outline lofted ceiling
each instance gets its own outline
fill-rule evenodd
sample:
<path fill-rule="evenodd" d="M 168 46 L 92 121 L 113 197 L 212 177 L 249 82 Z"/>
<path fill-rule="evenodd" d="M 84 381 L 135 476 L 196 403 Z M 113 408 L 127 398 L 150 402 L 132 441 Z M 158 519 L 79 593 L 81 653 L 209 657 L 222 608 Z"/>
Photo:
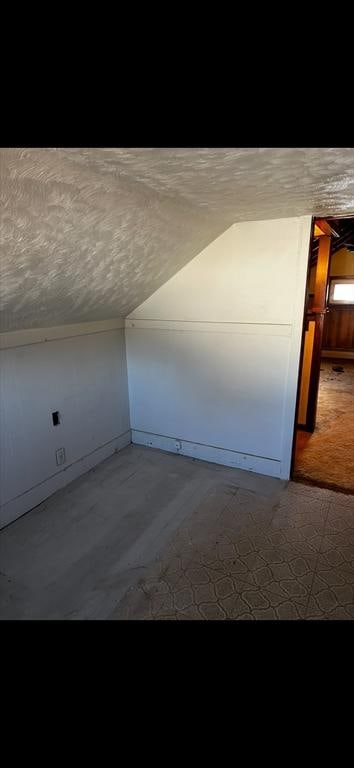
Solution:
<path fill-rule="evenodd" d="M 354 148 L 251 149 L 178 149 L 67 149 L 61 149 L 1 149 L 0 157 L 0 331 L 12 330 L 105 319 L 127 315 L 214 239 L 235 222 L 311 214 L 324 217 L 354 215 Z"/>

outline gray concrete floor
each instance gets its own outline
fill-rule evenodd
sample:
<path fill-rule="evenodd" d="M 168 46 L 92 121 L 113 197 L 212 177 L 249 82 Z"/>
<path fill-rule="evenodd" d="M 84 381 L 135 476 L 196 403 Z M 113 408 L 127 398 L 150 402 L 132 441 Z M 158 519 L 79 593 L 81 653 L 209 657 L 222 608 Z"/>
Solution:
<path fill-rule="evenodd" d="M 354 619 L 354 497 L 203 462 L 150 449 L 131 445 L 74 482 L 0 532 L 0 619 L 294 619 L 313 618 Z"/>

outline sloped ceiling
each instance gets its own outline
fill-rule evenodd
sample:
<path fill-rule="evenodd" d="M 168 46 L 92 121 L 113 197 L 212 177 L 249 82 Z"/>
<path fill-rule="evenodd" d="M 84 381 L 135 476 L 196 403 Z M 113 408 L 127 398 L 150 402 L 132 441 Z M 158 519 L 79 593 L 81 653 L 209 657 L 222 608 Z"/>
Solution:
<path fill-rule="evenodd" d="M 276 218 L 308 214 L 321 216 L 354 214 L 354 149 L 132 149 L 2 149 L 0 156 L 0 331 L 106 319 L 127 315 L 231 224 L 246 220 Z"/>

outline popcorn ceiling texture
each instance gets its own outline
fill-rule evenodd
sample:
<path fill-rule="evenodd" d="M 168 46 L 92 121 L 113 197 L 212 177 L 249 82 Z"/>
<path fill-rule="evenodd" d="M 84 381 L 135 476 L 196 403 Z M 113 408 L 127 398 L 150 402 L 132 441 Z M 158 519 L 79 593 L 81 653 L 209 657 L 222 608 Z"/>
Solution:
<path fill-rule="evenodd" d="M 354 149 L 132 149 L 1 149 L 0 155 L 0 330 L 4 331 L 107 319 L 127 315 L 227 228 L 235 222 L 312 214 L 324 216 L 354 214 Z"/>

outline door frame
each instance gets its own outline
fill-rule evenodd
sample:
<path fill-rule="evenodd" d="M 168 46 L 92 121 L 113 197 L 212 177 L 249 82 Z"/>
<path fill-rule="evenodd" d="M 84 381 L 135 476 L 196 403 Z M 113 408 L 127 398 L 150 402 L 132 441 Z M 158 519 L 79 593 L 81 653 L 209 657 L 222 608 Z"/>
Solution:
<path fill-rule="evenodd" d="M 308 264 L 304 302 L 302 336 L 298 372 L 297 390 L 294 423 L 291 457 L 290 470 L 290 479 L 292 479 L 295 467 L 296 438 L 298 429 L 304 429 L 303 426 L 298 427 L 297 422 L 297 418 L 300 396 L 302 370 L 304 351 L 307 314 L 308 304 L 308 288 L 310 273 L 310 268 L 315 221 L 321 217 L 318 215 L 312 215 L 309 249 Z M 311 365 L 309 394 L 308 399 L 312 398 L 312 404 L 315 397 L 315 410 L 317 405 L 319 381 L 313 381 L 313 370 Z M 353 214 L 342 215 L 340 214 L 332 214 L 329 216 L 322 216 L 326 221 L 330 222 L 331 220 L 353 218 Z M 327 288 L 330 276 L 330 268 L 332 252 L 330 252 L 328 273 L 327 278 Z"/>
<path fill-rule="evenodd" d="M 306 325 L 308 305 L 309 298 L 307 290 L 310 276 L 312 248 L 314 236 L 315 220 L 319 217 L 314 215 L 313 214 L 311 221 L 310 237 L 309 246 L 307 271 L 303 307 L 303 317 L 301 343 L 300 353 L 298 366 L 296 402 L 295 409 L 294 418 L 293 435 L 291 455 L 290 472 L 290 480 L 292 479 L 294 471 L 297 429 L 297 417 L 300 398 L 301 380 L 303 360 L 304 353 Z"/>

